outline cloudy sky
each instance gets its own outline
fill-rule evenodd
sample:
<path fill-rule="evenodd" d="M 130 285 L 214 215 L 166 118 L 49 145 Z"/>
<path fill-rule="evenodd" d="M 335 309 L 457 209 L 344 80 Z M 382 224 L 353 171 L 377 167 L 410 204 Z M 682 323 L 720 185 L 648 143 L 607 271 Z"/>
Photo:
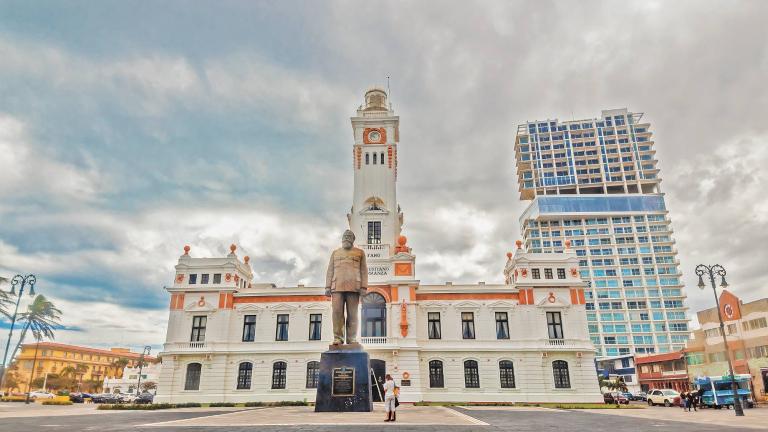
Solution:
<path fill-rule="evenodd" d="M 0 1 L 0 274 L 37 273 L 39 290 L 63 308 L 65 329 L 58 332 L 57 341 L 103 346 L 159 346 L 163 340 L 173 266 L 187 243 L 195 256 L 222 256 L 233 241 L 252 259 L 259 282 L 320 284 L 328 252 L 337 244 L 352 197 L 350 118 L 367 88 L 391 80 L 391 101 L 401 118 L 399 197 L 405 216 L 405 232 L 417 257 L 417 276 L 425 283 L 501 281 L 505 253 L 519 236 L 517 219 L 526 204 L 518 200 L 513 148 L 516 125 L 532 119 L 596 118 L 602 109 L 623 107 L 645 114 L 654 131 L 660 165 L 692 311 L 711 306 L 712 296 L 697 289 L 693 269 L 697 263 L 719 263 L 727 267 L 733 291 L 747 300 L 768 296 L 768 201 L 766 197 L 768 154 L 768 30 L 768 1 L 690 2 L 632 2 L 309 2 L 90 2 L 40 3 Z"/>

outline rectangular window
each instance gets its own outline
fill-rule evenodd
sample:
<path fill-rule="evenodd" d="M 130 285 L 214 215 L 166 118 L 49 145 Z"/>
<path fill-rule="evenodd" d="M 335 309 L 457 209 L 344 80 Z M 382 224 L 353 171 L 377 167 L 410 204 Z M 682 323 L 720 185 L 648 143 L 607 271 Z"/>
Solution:
<path fill-rule="evenodd" d="M 535 279 L 540 279 L 540 270 L 537 268 L 535 268 L 531 270 L 532 278 Z"/>
<path fill-rule="evenodd" d="M 255 333 L 256 315 L 245 315 L 244 318 L 242 341 L 247 342 L 251 342 L 255 341 Z"/>
<path fill-rule="evenodd" d="M 461 312 L 462 324 L 462 335 L 463 339 L 475 339 L 475 335 L 474 316 L 473 312 Z"/>
<path fill-rule="evenodd" d="M 441 339 L 441 321 L 439 312 L 428 312 L 428 335 L 429 339 Z"/>
<path fill-rule="evenodd" d="M 201 274 L 201 279 L 200 283 L 203 284 L 208 284 L 209 282 L 209 274 Z"/>
<path fill-rule="evenodd" d="M 509 331 L 508 316 L 507 312 L 495 312 L 497 339 L 510 339 Z"/>
<path fill-rule="evenodd" d="M 369 244 L 381 244 L 381 221 L 368 221 L 367 242 Z"/>
<path fill-rule="evenodd" d="M 315 361 L 312 361 L 307 364 L 306 388 L 317 388 L 318 384 L 319 374 L 319 362 Z"/>
<path fill-rule="evenodd" d="M 197 274 L 190 274 L 189 277 L 189 283 L 190 285 L 198 283 L 197 282 Z"/>
<path fill-rule="evenodd" d="M 547 312 L 546 315 L 547 319 L 548 333 L 550 339 L 563 339 L 563 334 L 561 316 L 561 312 Z"/>
<path fill-rule="evenodd" d="M 553 279 L 553 273 L 551 268 L 546 268 L 544 269 L 545 279 Z"/>
<path fill-rule="evenodd" d="M 310 314 L 309 331 L 309 340 L 321 340 L 322 318 L 322 314 Z"/>
<path fill-rule="evenodd" d="M 207 316 L 193 316 L 192 329 L 191 337 L 190 342 L 201 342 L 205 341 L 205 334 L 206 330 Z"/>
<path fill-rule="evenodd" d="M 213 284 L 220 284 L 221 282 L 221 274 L 214 274 L 213 277 Z"/>
<path fill-rule="evenodd" d="M 275 341 L 288 341 L 288 336 L 289 314 L 277 314 L 276 337 Z"/>
<path fill-rule="evenodd" d="M 566 272 L 564 268 L 558 268 L 557 271 L 557 278 L 560 279 L 565 279 L 566 277 Z"/>

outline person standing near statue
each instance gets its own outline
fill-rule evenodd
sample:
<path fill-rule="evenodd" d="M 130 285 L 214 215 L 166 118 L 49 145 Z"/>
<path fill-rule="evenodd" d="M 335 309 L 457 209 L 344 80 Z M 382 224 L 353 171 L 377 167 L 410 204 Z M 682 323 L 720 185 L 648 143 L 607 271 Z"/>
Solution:
<path fill-rule="evenodd" d="M 354 247 L 355 235 L 351 230 L 346 230 L 342 237 L 342 247 L 334 250 L 331 256 L 326 275 L 325 295 L 331 297 L 333 329 L 334 336 L 333 345 L 348 344 L 356 344 L 359 321 L 359 313 L 358 309 L 360 297 L 366 294 L 368 285 L 368 271 L 365 252 L 361 249 Z"/>

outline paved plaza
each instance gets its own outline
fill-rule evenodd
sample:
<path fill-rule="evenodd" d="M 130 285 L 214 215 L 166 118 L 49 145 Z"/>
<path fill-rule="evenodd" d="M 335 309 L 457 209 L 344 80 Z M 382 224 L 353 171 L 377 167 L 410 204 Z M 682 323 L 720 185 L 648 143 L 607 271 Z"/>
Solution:
<path fill-rule="evenodd" d="M 657 407 L 640 409 L 602 410 L 570 410 L 530 407 L 420 407 L 402 405 L 396 424 L 384 423 L 380 405 L 374 413 L 314 413 L 310 407 L 252 408 L 194 408 L 154 411 L 97 411 L 94 406 L 78 405 L 64 407 L 14 404 L 0 404 L 0 431 L 41 431 L 50 430 L 175 432 L 194 431 L 328 431 L 350 430 L 383 431 L 387 430 L 414 431 L 448 430 L 453 431 L 537 431 L 587 430 L 591 432 L 625 432 L 657 430 L 692 431 L 745 431 L 764 430 L 768 420 L 768 408 L 747 409 L 745 417 L 736 418 L 732 411 L 705 410 L 694 413 L 687 413 L 678 408 Z"/>

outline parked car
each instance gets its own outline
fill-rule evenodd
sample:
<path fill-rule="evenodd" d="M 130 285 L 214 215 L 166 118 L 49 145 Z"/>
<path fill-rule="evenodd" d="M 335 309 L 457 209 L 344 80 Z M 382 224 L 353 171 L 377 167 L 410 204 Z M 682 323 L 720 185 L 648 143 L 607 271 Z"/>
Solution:
<path fill-rule="evenodd" d="M 620 393 L 630 401 L 634 400 L 634 397 L 632 393 L 627 391 L 628 392 L 622 392 Z"/>
<path fill-rule="evenodd" d="M 645 392 L 639 392 L 635 394 L 634 395 L 634 399 L 632 400 L 642 401 L 646 401 L 647 399 L 647 393 Z"/>
<path fill-rule="evenodd" d="M 29 397 L 33 399 L 50 399 L 55 397 L 55 395 L 46 391 L 42 390 L 36 390 L 38 391 L 33 391 L 29 393 Z"/>
<path fill-rule="evenodd" d="M 625 404 L 625 405 L 629 404 L 629 399 L 621 393 L 617 392 L 610 392 L 604 394 L 604 402 L 607 404 Z"/>
<path fill-rule="evenodd" d="M 129 393 L 123 394 L 125 393 L 119 393 L 114 396 L 117 396 L 120 400 L 120 402 L 125 403 L 133 403 L 136 396 L 135 394 Z"/>
<path fill-rule="evenodd" d="M 680 400 L 680 395 L 677 391 L 670 389 L 655 389 L 650 391 L 647 397 L 647 402 L 649 406 L 659 405 L 663 404 L 664 406 L 669 407 L 674 405 L 679 406 L 681 401 Z"/>
<path fill-rule="evenodd" d="M 96 394 L 92 395 L 92 402 L 97 403 L 102 403 L 115 404 L 121 402 L 119 395 L 115 394 L 107 393 L 102 393 L 100 394 Z"/>
<path fill-rule="evenodd" d="M 86 393 L 76 392 L 74 393 L 70 393 L 69 398 L 73 403 L 84 403 L 86 398 L 87 399 L 91 399 L 93 395 Z"/>
<path fill-rule="evenodd" d="M 151 404 L 153 401 L 154 396 L 152 393 L 148 392 L 143 392 L 138 396 L 137 396 L 133 402 L 133 403 L 138 404 Z"/>

